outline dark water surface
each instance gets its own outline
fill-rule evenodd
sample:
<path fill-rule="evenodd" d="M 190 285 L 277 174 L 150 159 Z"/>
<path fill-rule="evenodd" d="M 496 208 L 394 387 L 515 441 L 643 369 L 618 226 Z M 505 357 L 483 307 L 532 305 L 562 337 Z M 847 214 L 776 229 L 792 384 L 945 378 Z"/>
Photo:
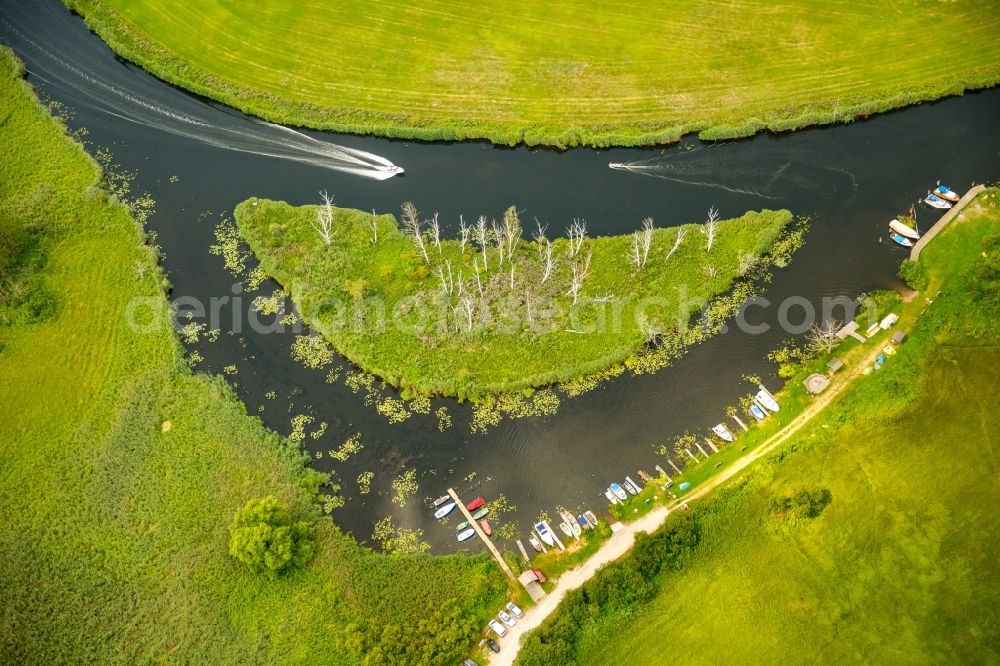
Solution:
<path fill-rule="evenodd" d="M 452 228 L 459 216 L 498 215 L 512 203 L 558 232 L 575 217 L 586 218 L 591 235 L 631 232 L 648 215 L 661 227 L 702 220 L 712 204 L 727 218 L 757 208 L 787 208 L 814 219 L 806 243 L 789 268 L 777 272 L 765 295 L 775 303 L 795 294 L 813 301 L 896 285 L 895 269 L 905 252 L 879 240 L 889 219 L 904 211 L 940 179 L 957 191 L 1000 176 L 1000 90 L 996 89 L 900 111 L 853 124 L 712 145 L 692 140 L 668 149 L 575 150 L 568 152 L 494 148 L 483 143 L 425 144 L 306 131 L 296 132 L 260 123 L 233 110 L 173 88 L 120 59 L 55 0 L 32 2 L 8 0 L 0 5 L 0 39 L 26 63 L 30 80 L 43 96 L 62 103 L 74 114 L 70 126 L 88 128 L 92 148 L 109 147 L 123 168 L 139 171 L 135 189 L 152 192 L 158 209 L 150 224 L 163 248 L 175 295 L 202 299 L 233 294 L 234 279 L 208 250 L 218 216 L 251 195 L 314 204 L 321 188 L 334 194 L 338 205 L 391 212 L 410 199 L 426 214 L 437 210 Z M 331 425 L 319 440 L 305 439 L 309 451 L 335 449 L 350 433 L 361 432 L 365 449 L 344 465 L 323 458 L 314 464 L 324 471 L 334 469 L 350 501 L 333 515 L 338 524 L 364 541 L 375 521 L 391 512 L 397 525 L 423 528 L 438 551 L 456 548 L 452 528 L 433 525 L 422 503 L 475 472 L 478 486 L 466 496 L 504 494 L 520 509 L 514 515 L 524 529 L 542 508 L 553 514 L 556 505 L 600 511 L 607 483 L 659 463 L 653 447 L 687 430 L 702 432 L 724 418 L 724 408 L 750 389 L 740 376 L 757 372 L 775 389 L 779 384 L 764 356 L 788 335 L 776 329 L 758 336 L 732 331 L 699 345 L 671 367 L 651 376 L 623 377 L 577 399 L 565 399 L 556 416 L 508 421 L 484 435 L 469 434 L 469 408 L 444 399 L 455 426 L 440 434 L 433 414 L 391 425 L 342 383 L 326 384 L 326 371 L 307 371 L 289 357 L 292 335 L 224 334 L 215 342 L 196 345 L 205 360 L 197 367 L 214 373 L 236 364 L 235 385 L 250 412 L 285 434 L 293 414 L 307 413 Z M 378 182 L 342 146 L 369 152 L 405 167 L 406 176 Z M 391 503 L 390 479 L 409 467 L 417 468 L 420 491 L 402 510 Z M 375 472 L 372 495 L 358 496 L 354 480 L 365 469 Z M 610 171 L 607 162 L 640 162 L 649 168 L 634 172 Z M 754 321 L 776 322 L 776 308 L 754 314 Z M 930 225 L 939 214 L 918 208 L 922 228 Z M 243 314 L 252 297 L 243 296 L 236 313 Z M 234 312 L 224 309 L 224 332 Z"/>

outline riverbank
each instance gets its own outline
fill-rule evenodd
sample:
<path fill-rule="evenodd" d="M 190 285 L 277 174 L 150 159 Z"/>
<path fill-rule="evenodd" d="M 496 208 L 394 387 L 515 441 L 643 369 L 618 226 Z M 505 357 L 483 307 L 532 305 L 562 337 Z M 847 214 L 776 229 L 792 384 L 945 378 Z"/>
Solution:
<path fill-rule="evenodd" d="M 714 627 L 713 618 L 730 620 L 733 598 L 767 597 L 771 587 L 803 588 L 795 593 L 783 588 L 780 598 L 811 597 L 814 577 L 803 571 L 778 581 L 766 571 L 794 571 L 805 563 L 794 554 L 806 551 L 809 565 L 817 553 L 845 548 L 838 528 L 831 524 L 821 533 L 797 523 L 793 532 L 774 524 L 773 498 L 805 487 L 833 489 L 832 521 L 871 525 L 873 505 L 850 486 L 862 485 L 877 495 L 874 511 L 893 501 L 892 517 L 908 526 L 911 512 L 924 513 L 923 503 L 943 505 L 937 484 L 971 483 L 960 495 L 996 492 L 996 481 L 989 473 L 977 471 L 982 449 L 1000 435 L 1000 427 L 990 409 L 977 409 L 969 394 L 988 393 L 998 380 L 994 373 L 983 375 L 966 362 L 958 364 L 927 361 L 939 354 L 969 356 L 967 335 L 977 335 L 975 355 L 996 351 L 1000 335 L 990 314 L 1000 303 L 982 300 L 974 286 L 991 260 L 998 262 L 996 242 L 988 238 L 1000 230 L 1000 215 L 994 211 L 1000 191 L 994 188 L 962 217 L 964 223 L 951 228 L 925 252 L 924 264 L 933 277 L 925 293 L 949 292 L 930 307 L 921 299 L 904 304 L 898 328 L 911 331 L 911 337 L 874 377 L 869 369 L 885 343 L 877 340 L 843 354 L 848 370 L 779 432 L 672 503 L 707 498 L 709 504 L 694 504 L 701 542 L 683 571 L 663 575 L 657 597 L 627 608 L 562 611 L 558 647 L 544 647 L 556 637 L 538 634 L 523 663 L 551 663 L 570 658 L 586 663 L 602 663 L 625 650 L 637 649 L 655 636 L 687 654 L 703 654 L 708 647 L 705 638 L 731 656 L 738 645 L 750 644 L 748 653 L 774 658 L 827 644 L 817 637 L 791 636 L 791 627 L 806 634 L 799 621 L 826 626 L 811 606 L 779 612 L 763 598 L 747 604 L 746 614 L 738 610 L 738 622 L 752 623 L 756 629 Z M 619 557 L 632 544 L 637 525 L 654 529 L 667 520 L 668 509 L 661 506 L 610 538 L 587 563 L 558 580 L 552 594 L 559 600 L 594 576 L 597 567 Z M 518 639 L 542 624 L 557 605 L 551 601 L 529 610 L 492 664 L 513 664 Z M 959 580 L 925 597 L 926 585 L 916 584 L 899 570 L 899 585 L 883 585 L 902 595 L 911 587 L 920 591 L 912 596 L 930 609 L 933 596 L 956 594 Z M 951 636 L 953 654 L 986 655 L 982 641 L 967 641 Z M 967 417 L 982 422 L 982 436 L 968 437 L 978 426 L 955 417 L 946 428 L 936 414 L 973 411 Z M 949 604 L 952 617 L 961 612 L 979 627 L 990 623 L 978 616 L 982 598 L 966 609 Z M 821 592 L 828 599 L 850 589 L 852 582 L 835 577 Z M 922 569 L 945 567 L 954 553 L 934 550 L 937 561 L 922 563 Z M 964 539 L 990 531 L 980 518 L 973 516 Z M 870 562 L 852 562 L 850 581 L 865 578 Z M 676 621 L 681 616 L 699 617 L 699 631 L 691 634 Z M 774 625 L 758 645 L 746 637 L 761 635 L 760 614 L 766 608 L 766 626 Z M 750 465 L 781 448 L 780 461 L 764 468 Z M 879 600 L 873 608 L 890 614 L 868 618 L 877 625 L 895 614 Z M 989 552 L 989 546 L 978 542 L 961 549 L 962 554 Z M 912 562 L 906 527 L 895 535 Z M 937 522 L 931 530 L 954 534 L 964 529 Z M 706 496 L 745 470 L 739 484 Z M 979 576 L 1000 574 L 979 560 Z M 913 440 L 913 432 L 921 432 L 921 447 L 899 446 Z M 747 573 L 747 561 L 760 563 L 764 570 Z M 886 558 L 895 544 L 878 540 Z M 889 498 L 905 491 L 906 504 Z M 923 618 L 937 617 L 940 610 L 921 612 Z M 592 618 L 579 626 L 567 618 Z M 854 631 L 846 624 L 838 624 L 838 633 Z M 792 400 L 785 394 L 779 398 L 786 409 Z M 955 393 L 938 394 L 942 385 Z M 825 569 L 828 556 L 816 563 Z M 917 406 L 931 403 L 934 411 Z M 859 479 L 856 466 L 866 469 Z M 582 603 L 578 592 L 572 604 Z M 844 641 L 831 652 L 846 648 Z"/>
<path fill-rule="evenodd" d="M 629 146 L 671 143 L 692 132 L 713 140 L 841 122 L 996 84 L 1000 79 L 1000 12 L 995 4 L 957 3 L 941 9 L 883 3 L 842 3 L 831 9 L 797 1 L 777 7 L 743 1 L 720 8 L 717 4 L 670 2 L 630 12 L 617 6 L 577 8 L 524 2 L 496 7 L 466 1 L 432 8 L 399 2 L 380 5 L 378 12 L 359 2 L 303 6 L 292 12 L 258 0 L 235 9 L 218 0 L 165 9 L 159 0 L 64 0 L 118 53 L 165 80 L 273 122 L 354 133 L 423 140 L 484 139 L 504 145 L 589 146 Z"/>
<path fill-rule="evenodd" d="M 94 161 L 33 96 L 16 59 L 7 48 L 0 49 L 0 88 L 4 102 L 3 151 L 0 155 L 0 305 L 8 306 L 13 279 L 25 290 L 44 289 L 55 307 L 36 311 L 30 320 L 5 317 L 12 311 L 0 306 L 0 500 L 5 508 L 0 528 L 0 585 L 5 609 L 0 618 L 0 656 L 14 663 L 127 663 L 169 661 L 197 663 L 267 663 L 317 660 L 333 664 L 353 664 L 374 653 L 393 663 L 422 663 L 424 653 L 460 658 L 491 611 L 507 597 L 503 576 L 486 557 L 398 557 L 376 554 L 340 532 L 318 509 L 326 493 L 336 493 L 326 476 L 310 470 L 298 444 L 277 436 L 252 417 L 221 378 L 191 372 L 172 326 L 157 250 L 132 216 L 149 209 L 119 189 L 113 196 Z M 254 574 L 228 555 L 229 523 L 247 499 L 275 495 L 300 520 L 307 520 L 315 533 L 316 557 L 302 570 L 275 577 Z M 404 627 L 416 629 L 404 643 L 397 639 Z"/>
<path fill-rule="evenodd" d="M 446 395 L 475 401 L 584 378 L 610 370 L 615 374 L 652 363 L 655 354 L 676 353 L 711 333 L 731 309 L 746 300 L 751 280 L 776 262 L 784 266 L 802 238 L 790 229 L 794 219 L 789 211 L 753 211 L 734 219 L 709 224 L 642 230 L 634 236 L 587 237 L 583 225 L 569 239 L 558 235 L 529 242 L 514 207 L 504 213 L 502 222 L 472 226 L 467 240 L 445 239 L 423 220 L 417 233 L 401 229 L 394 217 L 332 207 L 330 243 L 314 226 L 324 207 L 292 207 L 284 203 L 252 198 L 236 207 L 235 218 L 241 234 L 267 274 L 283 286 L 305 321 L 357 366 L 411 395 Z M 321 367 L 322 341 L 310 340 L 305 361 Z M 709 324 L 690 327 L 688 319 L 708 303 Z M 726 298 L 717 299 L 741 280 Z M 657 342 L 652 352 L 645 345 Z"/>

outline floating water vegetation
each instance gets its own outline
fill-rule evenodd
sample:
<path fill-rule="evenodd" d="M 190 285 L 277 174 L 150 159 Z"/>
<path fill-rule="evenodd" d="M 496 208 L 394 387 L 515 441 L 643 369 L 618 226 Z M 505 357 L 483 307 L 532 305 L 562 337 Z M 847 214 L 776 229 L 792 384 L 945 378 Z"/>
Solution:
<path fill-rule="evenodd" d="M 366 495 L 370 493 L 371 489 L 371 485 L 375 475 L 373 471 L 364 471 L 357 478 L 358 492 L 362 495 Z"/>
<path fill-rule="evenodd" d="M 345 462 L 353 455 L 359 452 L 364 448 L 361 442 L 361 433 L 356 433 L 350 437 L 337 449 L 329 452 L 330 457 L 340 462 Z"/>
<path fill-rule="evenodd" d="M 287 438 L 299 446 L 306 438 L 305 428 L 315 420 L 313 416 L 301 414 L 294 416 L 291 420 L 291 431 Z"/>
<path fill-rule="evenodd" d="M 403 509 L 410 498 L 418 492 L 419 488 L 416 478 L 416 470 L 411 468 L 403 472 L 392 481 L 392 488 L 394 492 L 392 502 Z"/>
<path fill-rule="evenodd" d="M 424 532 L 420 529 L 411 529 L 393 526 L 392 516 L 386 516 L 375 524 L 373 531 L 373 539 L 379 542 L 385 551 L 401 555 L 411 555 L 429 552 L 430 545 L 422 540 Z"/>
<path fill-rule="evenodd" d="M 435 411 L 435 415 L 437 418 L 439 431 L 443 432 L 452 426 L 452 419 L 448 412 L 446 407 L 442 406 Z"/>
<path fill-rule="evenodd" d="M 309 368 L 321 368 L 333 362 L 334 350 L 324 339 L 316 335 L 296 335 L 291 350 L 292 358 Z"/>

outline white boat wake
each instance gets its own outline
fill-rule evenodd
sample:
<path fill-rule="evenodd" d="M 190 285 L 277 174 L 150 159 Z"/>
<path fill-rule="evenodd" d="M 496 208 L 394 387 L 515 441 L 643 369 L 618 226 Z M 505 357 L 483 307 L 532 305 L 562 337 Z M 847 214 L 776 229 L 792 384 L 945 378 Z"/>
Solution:
<path fill-rule="evenodd" d="M 125 88 L 95 73 L 86 71 L 72 62 L 69 54 L 55 53 L 30 35 L 26 34 L 4 19 L 7 28 L 44 56 L 47 64 L 34 66 L 29 73 L 50 84 L 71 89 L 91 107 L 115 117 L 223 149 L 294 161 L 375 180 L 385 180 L 401 174 L 403 170 L 384 157 L 362 150 L 323 141 L 291 128 L 238 115 L 218 106 L 206 104 L 180 91 L 171 95 L 168 103 L 160 104 L 136 91 Z"/>

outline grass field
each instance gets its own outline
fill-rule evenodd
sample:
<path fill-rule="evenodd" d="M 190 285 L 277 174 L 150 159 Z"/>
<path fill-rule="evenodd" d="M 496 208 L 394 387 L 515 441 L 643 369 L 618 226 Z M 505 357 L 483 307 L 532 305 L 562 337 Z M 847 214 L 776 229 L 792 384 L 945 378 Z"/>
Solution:
<path fill-rule="evenodd" d="M 315 0 L 290 4 L 256 0 L 234 3 L 218 0 L 173 4 L 155 0 L 63 0 L 117 51 L 164 79 L 272 121 L 342 131 L 429 140 L 483 138 L 502 144 L 591 145 L 638 145 L 677 141 L 683 132 L 701 131 L 704 138 L 725 138 L 837 122 L 1000 82 L 1000 6 L 995 1 L 934 4 L 913 1 L 839 2 L 800 0 L 779 5 L 761 0 L 731 2 L 545 3 L 521 0 L 496 4 L 460 0 L 453 2 L 322 2 Z"/>
<path fill-rule="evenodd" d="M 320 515 L 314 490 L 323 477 L 308 470 L 297 447 L 252 419 L 221 379 L 191 373 L 170 324 L 154 253 L 127 208 L 105 193 L 97 165 L 34 98 L 9 50 L 0 50 L 0 174 L 0 242 L 7 251 L 15 228 L 32 224 L 32 238 L 45 252 L 28 252 L 22 235 L 17 256 L 34 259 L 0 263 L 0 305 L 7 304 L 11 276 L 47 290 L 56 308 L 35 318 L 0 318 L 0 648 L 0 663 L 151 663 L 235 664 L 300 662 L 340 664 L 456 663 L 475 640 L 488 615 L 504 600 L 507 589 L 499 569 L 485 557 L 388 556 L 361 547 Z M 277 578 L 253 574 L 228 555 L 228 527 L 234 513 L 248 498 L 277 495 L 297 517 L 315 523 L 318 555 L 306 568 Z M 164 315 L 150 333 L 139 333 L 126 323 L 126 312 L 133 298 Z"/>
<path fill-rule="evenodd" d="M 679 659 L 702 663 L 996 663 L 1000 658 L 1000 564 L 995 557 L 1000 538 L 993 510 L 1000 492 L 1000 420 L 993 397 L 1000 382 L 1000 295 L 995 278 L 1000 272 L 1000 214 L 995 207 L 1000 191 L 995 189 L 932 243 L 921 257 L 931 278 L 928 294 L 943 290 L 895 356 L 877 374 L 864 378 L 789 447 L 755 468 L 737 485 L 692 506 L 699 543 L 680 571 L 661 573 L 652 585 L 637 599 L 595 605 L 598 592 L 620 583 L 620 569 L 598 576 L 594 585 L 527 640 L 518 664 L 611 663 L 628 653 L 650 664 L 676 663 Z M 815 518 L 776 513 L 774 502 L 803 489 L 829 491 L 833 501 Z"/>
<path fill-rule="evenodd" d="M 492 233 L 484 254 L 474 238 L 464 245 L 455 239 L 442 240 L 439 247 L 427 233 L 425 258 L 411 235 L 402 232 L 394 217 L 334 208 L 336 234 L 327 246 L 312 226 L 317 206 L 295 208 L 281 202 L 253 199 L 240 204 L 234 212 L 241 234 L 261 261 L 261 268 L 285 287 L 307 321 L 354 363 L 392 384 L 423 395 L 445 394 L 474 400 L 580 378 L 619 365 L 632 366 L 654 330 L 662 336 L 661 349 L 682 348 L 704 332 L 687 324 L 691 315 L 750 270 L 766 270 L 769 252 L 790 254 L 789 244 L 779 239 L 794 219 L 788 211 L 760 211 L 717 223 L 710 251 L 702 225 L 650 230 L 648 258 L 640 270 L 630 260 L 633 236 L 587 238 L 574 252 L 566 238 L 551 239 L 552 269 L 546 278 L 543 244 L 525 241 L 514 208 L 504 214 L 513 234 Z M 570 293 L 573 271 L 588 272 L 575 303 Z M 372 222 L 378 225 L 378 242 L 373 242 Z M 746 296 L 733 295 L 732 303 L 742 302 Z M 680 235 L 680 246 L 667 257 Z"/>

